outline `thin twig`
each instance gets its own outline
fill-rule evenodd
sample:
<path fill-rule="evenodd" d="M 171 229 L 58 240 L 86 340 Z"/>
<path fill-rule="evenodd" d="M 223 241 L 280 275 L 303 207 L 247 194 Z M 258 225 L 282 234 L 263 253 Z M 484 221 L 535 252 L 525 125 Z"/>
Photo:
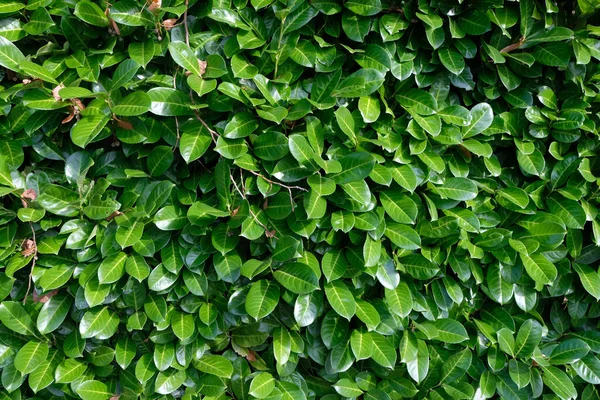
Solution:
<path fill-rule="evenodd" d="M 268 182 L 269 183 L 277 185 L 282 187 L 286 189 L 297 189 L 305 192 L 309 192 L 306 188 L 299 186 L 289 186 L 279 182 L 273 181 L 265 177 L 261 174 L 257 172 L 250 170 L 249 171 L 249 172 L 256 176 L 261 178 Z"/>
<path fill-rule="evenodd" d="M 508 53 L 514 50 L 515 50 L 519 49 L 522 45 L 524 41 L 524 37 L 521 37 L 518 42 L 511 44 L 507 46 L 500 50 L 501 53 Z"/>
<path fill-rule="evenodd" d="M 33 255 L 32 264 L 28 280 L 28 287 L 23 302 L 24 306 L 26 304 L 27 298 L 31 290 L 32 281 L 33 277 L 33 273 L 36 263 L 38 251 L 37 246 L 36 235 L 35 231 L 31 222 L 29 222 L 30 228 L 32 232 L 34 251 Z"/>
<path fill-rule="evenodd" d="M 176 128 L 176 132 L 177 136 L 176 138 L 176 142 L 173 148 L 173 152 L 175 152 L 179 144 L 180 138 L 180 127 L 179 122 L 177 116 L 175 116 Z M 179 68 L 177 68 L 173 76 L 173 88 L 177 90 L 176 79 L 177 74 Z"/>
<path fill-rule="evenodd" d="M 251 170 L 249 170 L 249 172 L 256 176 L 261 178 L 271 184 L 277 185 L 287 190 L 289 194 L 292 210 L 296 209 L 295 208 L 293 197 L 292 189 L 297 189 L 306 192 L 308 192 L 308 190 L 302 187 L 298 186 L 289 186 L 269 179 L 265 177 L 261 174 Z"/>
<path fill-rule="evenodd" d="M 189 47 L 189 35 L 187 17 L 188 14 L 189 0 L 185 0 L 185 8 L 186 6 L 184 13 L 184 19 L 185 35 L 186 43 Z"/>
<path fill-rule="evenodd" d="M 253 217 L 255 222 L 265 230 L 265 235 L 270 235 L 270 232 L 267 226 L 262 223 L 258 218 L 258 217 L 252 210 L 250 204 L 249 205 L 249 211 L 252 216 Z M 247 198 L 244 192 L 240 189 L 235 181 L 235 179 L 231 173 L 230 174 L 230 178 L 236 190 L 240 195 L 243 199 L 247 201 Z M 240 169 L 241 180 L 241 184 L 243 187 L 243 177 L 242 172 Z M 278 239 L 276 235 L 272 234 L 274 235 L 268 237 L 274 237 Z"/>
<path fill-rule="evenodd" d="M 243 171 L 240 167 L 239 173 L 240 171 L 240 184 L 242 187 L 243 192 L 246 193 L 246 188 L 244 183 L 243 172 Z"/>
<path fill-rule="evenodd" d="M 208 126 L 204 120 L 202 119 L 196 109 L 194 111 L 196 117 L 209 132 L 211 135 L 212 139 L 215 144 L 217 144 L 217 142 L 216 138 L 220 137 L 219 136 L 219 134 Z"/>
<path fill-rule="evenodd" d="M 177 116 L 175 116 L 176 128 L 176 142 L 173 148 L 173 152 L 175 152 L 179 144 L 181 136 L 180 133 L 180 127 Z"/>

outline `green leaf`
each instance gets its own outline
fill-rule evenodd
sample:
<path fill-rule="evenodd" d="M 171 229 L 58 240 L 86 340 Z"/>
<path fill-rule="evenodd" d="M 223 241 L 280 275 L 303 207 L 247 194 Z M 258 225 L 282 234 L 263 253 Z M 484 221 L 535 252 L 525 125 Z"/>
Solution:
<path fill-rule="evenodd" d="M 25 61 L 25 57 L 21 51 L 16 46 L 3 36 L 0 36 L 0 65 L 10 70 L 14 71 L 18 71 L 20 70 L 19 66 L 21 62 Z"/>
<path fill-rule="evenodd" d="M 222 356 L 217 355 L 205 354 L 196 362 L 196 367 L 202 372 L 224 378 L 230 378 L 233 373 L 233 367 L 230 361 Z"/>
<path fill-rule="evenodd" d="M 333 386 L 336 392 L 341 396 L 348 398 L 355 398 L 363 394 L 363 392 L 354 381 L 349 379 L 345 378 L 337 381 Z"/>
<path fill-rule="evenodd" d="M 115 360 L 119 365 L 122 369 L 126 369 L 134 359 L 137 351 L 136 346 L 132 338 L 126 336 L 121 338 L 117 343 L 115 349 Z"/>
<path fill-rule="evenodd" d="M 84 400 L 105 400 L 111 398 L 111 394 L 108 390 L 107 386 L 103 383 L 99 381 L 95 380 L 87 380 L 78 385 L 76 391 L 79 396 Z"/>
<path fill-rule="evenodd" d="M 150 175 L 155 176 L 159 176 L 164 174 L 169 168 L 173 162 L 174 158 L 173 151 L 169 146 L 156 146 L 150 153 L 147 158 L 147 165 Z"/>
<path fill-rule="evenodd" d="M 443 198 L 448 198 L 453 200 L 462 201 L 472 200 L 477 197 L 478 191 L 476 184 L 472 180 L 465 178 L 449 178 L 444 182 L 443 186 L 437 187 L 435 189 L 438 194 Z"/>
<path fill-rule="evenodd" d="M 451 355 L 442 366 L 442 372 L 441 381 L 447 383 L 455 381 L 464 375 L 471 365 L 472 359 L 472 355 L 470 349 L 467 348 L 462 351 L 458 353 Z"/>
<path fill-rule="evenodd" d="M 314 46 L 310 41 L 306 40 L 300 40 L 293 49 L 290 54 L 290 58 L 298 64 L 308 68 L 313 68 L 317 60 L 317 54 L 316 50 Z"/>
<path fill-rule="evenodd" d="M 420 248 L 421 244 L 421 239 L 418 233 L 413 229 L 406 225 L 397 223 L 393 224 L 390 224 L 386 227 L 385 232 L 385 236 L 391 240 L 393 244 L 400 248 L 408 250 L 416 250 Z"/>
<path fill-rule="evenodd" d="M 308 265 L 301 263 L 291 263 L 277 270 L 273 273 L 273 277 L 286 289 L 297 294 L 307 294 L 319 289 L 318 279 L 313 270 Z"/>
<path fill-rule="evenodd" d="M 461 74 L 464 69 L 466 65 L 463 57 L 457 50 L 450 48 L 443 48 L 438 51 L 438 55 L 442 63 L 447 70 L 456 75 Z"/>
<path fill-rule="evenodd" d="M 15 368 L 23 374 L 28 374 L 35 370 L 46 358 L 48 356 L 49 348 L 47 343 L 35 341 L 30 341 L 19 350 L 14 361 Z"/>
<path fill-rule="evenodd" d="M 353 330 L 350 341 L 352 351 L 357 361 L 370 358 L 373 353 L 373 342 L 371 336 L 368 332 L 362 332 L 358 330 Z"/>
<path fill-rule="evenodd" d="M 140 65 L 145 69 L 149 62 L 153 59 L 155 52 L 155 44 L 153 40 L 148 40 L 141 42 L 133 42 L 129 44 L 128 49 L 128 54 L 131 59 L 136 62 Z"/>
<path fill-rule="evenodd" d="M 195 324 L 193 316 L 189 314 L 181 312 L 175 312 L 171 317 L 171 327 L 176 337 L 180 340 L 185 342 L 193 336 Z"/>
<path fill-rule="evenodd" d="M 436 113 L 438 106 L 436 100 L 430 93 L 419 89 L 410 89 L 396 95 L 397 100 L 403 107 L 408 109 L 419 115 L 430 115 Z"/>
<path fill-rule="evenodd" d="M 130 59 L 126 59 L 120 63 L 113 74 L 111 90 L 115 90 L 123 86 L 126 86 L 135 75 L 140 66 L 134 61 Z"/>
<path fill-rule="evenodd" d="M 574 362 L 587 355 L 590 350 L 589 345 L 580 339 L 567 339 L 554 348 L 547 361 L 552 365 L 560 365 Z"/>
<path fill-rule="evenodd" d="M 552 43 L 547 43 L 535 46 L 533 53 L 536 61 L 543 65 L 562 68 L 566 68 L 572 53 L 572 48 L 567 43 L 561 42 L 556 42 Z"/>
<path fill-rule="evenodd" d="M 168 369 L 170 370 L 158 372 L 155 383 L 155 389 L 157 393 L 162 394 L 169 394 L 173 392 L 182 385 L 186 378 L 185 370 L 180 370 Z"/>
<path fill-rule="evenodd" d="M 292 12 L 286 16 L 285 21 L 283 20 L 281 29 L 283 34 L 287 34 L 297 30 L 301 28 L 305 25 L 318 14 L 318 11 L 307 3 L 303 3 Z"/>
<path fill-rule="evenodd" d="M 179 145 L 180 152 L 182 157 L 185 161 L 188 164 L 198 159 L 204 155 L 210 146 L 212 137 L 208 130 L 201 124 L 197 124 L 185 128 L 182 133 Z"/>
<path fill-rule="evenodd" d="M 382 5 L 380 0 L 366 0 L 364 1 L 350 0 L 344 3 L 344 7 L 356 14 L 364 16 L 372 16 L 382 11 Z M 358 397 L 356 396 L 343 396 L 346 397 Z"/>
<path fill-rule="evenodd" d="M 96 4 L 90 1 L 85 0 L 77 3 L 74 11 L 74 15 L 85 22 L 91 25 L 102 27 L 106 27 L 109 25 L 109 21 L 107 17 L 101 8 Z"/>
<path fill-rule="evenodd" d="M 371 154 L 364 152 L 355 152 L 341 158 L 339 161 L 342 167 L 342 171 L 334 175 L 332 178 L 337 184 L 343 184 L 361 180 L 367 177 L 371 172 L 375 164 L 375 160 Z"/>
<path fill-rule="evenodd" d="M 169 53 L 175 62 L 183 68 L 188 71 L 199 76 L 202 76 L 206 67 L 196 56 L 193 50 L 185 42 L 179 41 L 169 43 L 168 47 Z"/>
<path fill-rule="evenodd" d="M 57 265 L 44 272 L 44 274 L 40 280 L 40 285 L 43 289 L 47 291 L 59 288 L 67 282 L 71 277 L 74 271 L 73 266 Z"/>
<path fill-rule="evenodd" d="M 156 115 L 165 116 L 180 116 L 189 114 L 190 112 L 189 106 L 190 102 L 189 96 L 179 90 L 168 88 L 152 88 L 147 93 L 151 100 L 150 111 Z"/>
<path fill-rule="evenodd" d="M 346 285 L 341 280 L 338 280 L 327 283 L 324 288 L 326 297 L 333 309 L 340 315 L 349 320 L 353 317 L 356 312 L 356 303 L 353 295 Z"/>
<path fill-rule="evenodd" d="M 177 230 L 181 229 L 188 224 L 188 219 L 184 212 L 184 210 L 178 207 L 174 206 L 168 206 L 161 209 L 156 213 L 153 221 L 156 226 L 161 230 L 166 231 Z"/>
<path fill-rule="evenodd" d="M 4 301 L 0 304 L 0 320 L 5 327 L 17 333 L 25 335 L 34 335 L 34 325 L 32 319 L 24 308 L 18 302 Z"/>
<path fill-rule="evenodd" d="M 87 370 L 87 365 L 74 359 L 69 358 L 65 360 L 57 366 L 54 375 L 57 383 L 70 383 L 74 381 L 84 374 L 83 373 Z"/>
<path fill-rule="evenodd" d="M 485 33 L 491 29 L 490 19 L 487 14 L 479 10 L 474 10 L 460 15 L 458 22 L 459 27 L 466 33 L 470 35 L 481 35 Z"/>
<path fill-rule="evenodd" d="M 37 318 L 37 328 L 41 334 L 47 334 L 59 328 L 64 321 L 72 305 L 72 299 L 67 295 L 63 294 L 59 294 L 54 296 L 44 304 Z"/>
<path fill-rule="evenodd" d="M 588 293 L 598 300 L 600 300 L 600 274 L 588 266 L 583 264 L 573 263 L 572 265 L 574 270 L 576 271 L 583 286 Z"/>
<path fill-rule="evenodd" d="M 552 283 L 557 277 L 557 271 L 556 267 L 541 254 L 534 254 L 530 256 L 525 254 L 520 254 L 521 259 L 528 274 L 534 281 L 540 285 L 552 284 Z"/>
<path fill-rule="evenodd" d="M 484 131 L 491 126 L 494 118 L 492 109 L 490 105 L 486 103 L 479 103 L 472 108 L 469 112 L 470 114 L 470 122 L 467 126 L 463 128 L 463 137 L 466 138 L 474 136 Z"/>
<path fill-rule="evenodd" d="M 515 340 L 512 332 L 507 328 L 503 328 L 496 332 L 498 339 L 498 343 L 502 351 L 513 357 L 515 356 Z"/>
<path fill-rule="evenodd" d="M 600 360 L 594 355 L 589 354 L 580 360 L 571 364 L 573 368 L 580 377 L 587 382 L 596 385 L 600 384 Z"/>
<path fill-rule="evenodd" d="M 577 392 L 572 382 L 565 373 L 556 367 L 549 366 L 547 367 L 542 367 L 542 376 L 544 384 L 550 388 L 555 394 L 563 400 L 575 399 L 577 396 Z"/>
<path fill-rule="evenodd" d="M 26 74 L 30 76 L 35 77 L 54 84 L 59 85 L 55 77 L 46 69 L 32 62 L 23 60 L 19 64 L 19 68 Z"/>
<path fill-rule="evenodd" d="M 71 130 L 71 139 L 73 143 L 82 148 L 84 148 L 95 140 L 100 134 L 109 121 L 108 117 L 101 115 L 92 115 L 90 116 L 85 116 L 75 124 Z"/>
<path fill-rule="evenodd" d="M 442 318 L 435 321 L 435 325 L 438 330 L 438 335 L 437 339 L 443 342 L 448 343 L 460 343 L 468 339 L 469 337 L 466 330 L 463 325 L 459 322 L 455 320 L 446 318 Z"/>
<path fill-rule="evenodd" d="M 542 337 L 542 327 L 537 321 L 530 319 L 522 324 L 517 334 L 515 342 L 515 353 L 517 357 L 525 359 L 529 358 L 533 353 L 535 349 L 540 342 Z"/>
<path fill-rule="evenodd" d="M 258 320 L 263 318 L 273 312 L 279 302 L 280 291 L 279 286 L 271 282 L 264 280 L 260 280 L 252 285 L 246 297 L 245 308 L 249 315 Z"/>
<path fill-rule="evenodd" d="M 381 318 L 377 310 L 369 303 L 360 299 L 356 299 L 356 315 L 367 327 L 370 331 L 375 329 L 379 325 Z"/>
<path fill-rule="evenodd" d="M 135 116 L 140 115 L 145 113 L 149 110 L 151 105 L 151 100 L 147 93 L 141 92 L 134 92 L 129 95 L 123 99 L 117 104 L 112 107 L 112 111 L 117 115 L 122 116 Z"/>
<path fill-rule="evenodd" d="M 371 358 L 378 364 L 384 367 L 389 369 L 393 369 L 396 363 L 397 355 L 396 350 L 388 340 L 385 336 L 377 333 L 371 333 L 371 338 L 373 342 L 373 352 Z"/>
<path fill-rule="evenodd" d="M 346 107 L 339 107 L 335 112 L 336 120 L 340 128 L 345 135 L 354 143 L 356 142 L 355 122 L 351 113 Z"/>
<path fill-rule="evenodd" d="M 108 257 L 104 260 L 100 265 L 98 269 L 98 276 L 100 283 L 104 284 L 117 282 L 125 273 L 125 265 L 128 255 L 121 252 Z"/>
<path fill-rule="evenodd" d="M 405 282 L 401 282 L 395 289 L 385 289 L 385 297 L 389 308 L 391 312 L 397 315 L 402 318 L 408 317 L 413 308 L 413 301 L 411 292 L 409 287 Z"/>
<path fill-rule="evenodd" d="M 271 374 L 267 372 L 261 372 L 253 378 L 250 384 L 249 390 L 249 394 L 254 397 L 259 399 L 263 399 L 268 397 L 273 391 L 275 387 L 275 380 Z"/>
<path fill-rule="evenodd" d="M 224 136 L 229 139 L 243 138 L 248 136 L 258 128 L 259 124 L 257 120 L 253 117 L 251 113 L 240 113 L 235 115 L 227 125 L 224 132 Z"/>
<path fill-rule="evenodd" d="M 380 105 L 379 100 L 372 96 L 364 96 L 359 98 L 358 107 L 364 122 L 367 123 L 373 123 L 377 121 L 380 115 Z"/>

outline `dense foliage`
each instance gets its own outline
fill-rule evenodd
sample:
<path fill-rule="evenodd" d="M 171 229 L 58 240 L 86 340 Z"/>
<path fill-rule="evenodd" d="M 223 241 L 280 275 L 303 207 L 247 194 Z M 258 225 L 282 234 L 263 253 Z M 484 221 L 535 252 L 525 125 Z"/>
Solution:
<path fill-rule="evenodd" d="M 229 399 L 289 400 L 355 398 L 386 400 L 403 398 L 454 399 L 599 399 L 600 369 L 600 281 L 599 156 L 600 24 L 595 13 L 599 1 L 505 0 L 158 0 L 150 1 L 0 0 L 0 321 L 0 399 Z"/>

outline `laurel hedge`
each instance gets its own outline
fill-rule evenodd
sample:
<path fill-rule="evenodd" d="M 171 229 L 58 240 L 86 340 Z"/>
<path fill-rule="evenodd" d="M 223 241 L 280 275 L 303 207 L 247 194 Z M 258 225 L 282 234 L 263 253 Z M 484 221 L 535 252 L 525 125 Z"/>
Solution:
<path fill-rule="evenodd" d="M 358 398 L 366 400 L 429 399 L 599 399 L 600 371 L 600 157 L 600 35 L 599 0 L 503 0 L 100 0 L 0 0 L 0 399 L 248 399 L 289 400 Z"/>

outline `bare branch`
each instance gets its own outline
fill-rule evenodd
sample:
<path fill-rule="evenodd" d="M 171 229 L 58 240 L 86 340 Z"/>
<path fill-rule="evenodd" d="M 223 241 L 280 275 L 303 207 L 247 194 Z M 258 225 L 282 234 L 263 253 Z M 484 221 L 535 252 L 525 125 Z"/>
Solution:
<path fill-rule="evenodd" d="M 174 146 L 172 151 L 175 152 L 179 144 L 181 136 L 180 133 L 180 127 L 179 122 L 177 116 L 175 116 L 176 128 L 176 142 Z"/>
<path fill-rule="evenodd" d="M 251 170 L 248 172 L 250 172 L 256 176 L 261 178 L 269 183 L 273 185 L 277 185 L 287 190 L 289 194 L 292 210 L 296 209 L 295 208 L 293 197 L 292 189 L 297 189 L 306 192 L 308 192 L 308 190 L 302 187 L 298 186 L 289 186 L 269 179 L 265 177 L 261 174 Z"/>
<path fill-rule="evenodd" d="M 518 42 L 511 44 L 507 46 L 500 50 L 501 53 L 508 53 L 514 50 L 515 50 L 519 49 L 522 45 L 524 41 L 524 37 L 521 37 Z"/>
<path fill-rule="evenodd" d="M 208 126 L 204 120 L 200 117 L 199 113 L 195 110 L 194 109 L 195 115 L 196 117 L 209 132 L 211 135 L 212 139 L 215 144 L 217 144 L 217 139 L 215 139 L 219 137 L 219 134 Z"/>
<path fill-rule="evenodd" d="M 36 235 L 35 231 L 31 222 L 29 222 L 30 227 L 32 234 L 32 238 L 33 242 L 32 246 L 33 250 L 33 255 L 32 264 L 28 280 L 28 287 L 25 296 L 23 300 L 23 304 L 26 304 L 27 298 L 31 290 L 33 276 L 33 272 L 36 264 L 36 261 L 38 257 L 38 253 Z"/>
<path fill-rule="evenodd" d="M 276 235 L 269 230 L 267 226 L 262 223 L 258 218 L 258 217 L 252 210 L 250 206 L 249 207 L 249 211 L 252 216 L 253 217 L 255 222 L 265 230 L 265 235 L 267 235 L 267 237 L 274 237 L 278 239 Z M 231 173 L 230 174 L 230 178 L 236 190 L 240 195 L 243 199 L 247 201 L 247 198 L 245 194 L 239 187 L 235 181 L 235 179 Z M 240 170 L 241 184 L 243 188 L 243 176 L 241 168 Z"/>
<path fill-rule="evenodd" d="M 189 36 L 188 23 L 187 18 L 188 14 L 189 0 L 185 0 L 185 6 L 184 19 L 185 35 L 186 43 L 189 47 Z"/>

